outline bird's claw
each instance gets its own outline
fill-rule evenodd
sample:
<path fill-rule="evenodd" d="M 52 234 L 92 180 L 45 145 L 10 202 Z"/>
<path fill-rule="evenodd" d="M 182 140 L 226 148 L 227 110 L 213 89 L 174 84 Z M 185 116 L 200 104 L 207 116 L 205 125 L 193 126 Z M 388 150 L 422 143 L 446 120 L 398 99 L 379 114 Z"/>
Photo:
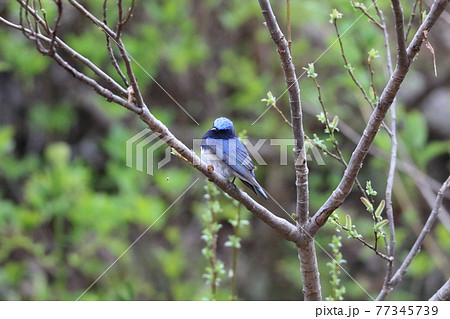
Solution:
<path fill-rule="evenodd" d="M 229 181 L 229 182 L 232 186 L 234 190 L 235 189 L 236 191 L 237 187 L 234 183 L 234 178 L 233 181 Z"/>

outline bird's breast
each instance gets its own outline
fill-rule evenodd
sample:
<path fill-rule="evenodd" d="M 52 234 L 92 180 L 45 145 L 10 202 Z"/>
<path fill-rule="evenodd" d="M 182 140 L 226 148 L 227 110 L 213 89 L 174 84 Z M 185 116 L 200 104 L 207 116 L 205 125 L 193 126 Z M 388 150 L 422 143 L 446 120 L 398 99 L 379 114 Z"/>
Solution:
<path fill-rule="evenodd" d="M 230 179 L 236 176 L 235 171 L 227 164 L 213 152 L 208 148 L 201 147 L 201 160 L 206 163 L 205 164 L 214 166 L 214 171 L 215 171 L 223 176 L 228 179 Z"/>

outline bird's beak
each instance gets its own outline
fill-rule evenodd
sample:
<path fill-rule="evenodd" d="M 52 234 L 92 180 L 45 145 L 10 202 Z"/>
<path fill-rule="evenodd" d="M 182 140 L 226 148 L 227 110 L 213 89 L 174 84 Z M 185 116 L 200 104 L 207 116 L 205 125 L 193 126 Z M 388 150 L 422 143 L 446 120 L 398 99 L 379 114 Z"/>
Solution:
<path fill-rule="evenodd" d="M 214 126 L 209 130 L 213 131 L 217 131 L 217 128 Z"/>

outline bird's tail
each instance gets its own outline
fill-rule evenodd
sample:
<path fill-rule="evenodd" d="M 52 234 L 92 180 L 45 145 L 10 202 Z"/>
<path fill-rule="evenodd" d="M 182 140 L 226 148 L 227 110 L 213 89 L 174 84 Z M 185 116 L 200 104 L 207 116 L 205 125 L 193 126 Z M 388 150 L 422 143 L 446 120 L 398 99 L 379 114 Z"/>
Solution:
<path fill-rule="evenodd" d="M 256 188 L 259 193 L 267 200 L 269 199 L 265 192 L 264 191 L 261 187 L 257 188 Z"/>
<path fill-rule="evenodd" d="M 257 186 L 250 183 L 246 181 L 241 179 L 242 182 L 251 189 L 256 193 L 254 194 L 260 194 L 267 200 L 269 199 L 265 192 L 264 191 L 259 185 Z"/>

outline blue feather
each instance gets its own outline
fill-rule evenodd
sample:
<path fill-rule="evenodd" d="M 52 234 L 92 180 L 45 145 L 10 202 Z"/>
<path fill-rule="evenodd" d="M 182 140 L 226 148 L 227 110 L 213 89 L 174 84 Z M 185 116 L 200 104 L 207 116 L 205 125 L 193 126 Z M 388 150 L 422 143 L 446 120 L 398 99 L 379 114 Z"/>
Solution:
<path fill-rule="evenodd" d="M 265 199 L 269 199 L 256 180 L 254 172 L 255 166 L 254 166 L 246 148 L 235 135 L 233 124 L 229 119 L 222 117 L 215 120 L 212 128 L 203 136 L 201 148 L 202 148 L 202 160 L 208 164 L 212 164 L 215 170 L 228 179 L 237 177 L 246 185 L 256 193 L 260 193 Z"/>

